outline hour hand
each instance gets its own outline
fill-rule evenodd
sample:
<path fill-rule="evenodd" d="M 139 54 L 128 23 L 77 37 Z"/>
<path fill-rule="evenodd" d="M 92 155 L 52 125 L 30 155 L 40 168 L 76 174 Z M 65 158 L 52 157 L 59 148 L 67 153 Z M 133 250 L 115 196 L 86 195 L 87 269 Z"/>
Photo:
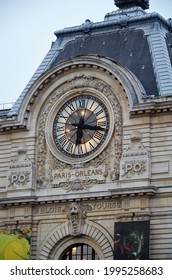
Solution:
<path fill-rule="evenodd" d="M 71 123 L 69 124 L 75 127 L 78 127 L 78 124 L 76 123 Z"/>

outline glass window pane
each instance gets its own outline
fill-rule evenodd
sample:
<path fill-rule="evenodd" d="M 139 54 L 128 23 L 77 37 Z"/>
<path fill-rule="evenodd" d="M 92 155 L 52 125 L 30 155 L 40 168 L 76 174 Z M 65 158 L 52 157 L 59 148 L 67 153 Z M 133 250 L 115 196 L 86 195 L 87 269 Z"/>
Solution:
<path fill-rule="evenodd" d="M 86 255 L 87 254 L 87 250 L 88 246 L 87 245 L 83 245 L 83 254 Z"/>
<path fill-rule="evenodd" d="M 77 254 L 81 254 L 81 245 L 77 247 Z"/>
<path fill-rule="evenodd" d="M 76 246 L 72 248 L 72 255 L 76 255 L 77 250 Z"/>
<path fill-rule="evenodd" d="M 92 254 L 92 247 L 88 246 L 88 254 Z"/>
<path fill-rule="evenodd" d="M 96 260 L 94 259 L 99 260 L 99 258 L 95 251 L 91 246 L 84 244 L 80 243 L 82 244 L 76 244 L 70 247 L 69 249 L 64 255 L 62 259 L 65 260 Z"/>

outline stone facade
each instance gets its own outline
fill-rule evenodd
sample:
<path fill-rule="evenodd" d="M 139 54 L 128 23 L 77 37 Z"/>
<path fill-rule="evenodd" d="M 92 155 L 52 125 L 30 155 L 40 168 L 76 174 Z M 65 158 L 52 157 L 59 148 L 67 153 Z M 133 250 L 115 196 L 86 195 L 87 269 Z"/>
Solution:
<path fill-rule="evenodd" d="M 167 95 L 148 95 L 144 87 L 133 73 L 125 67 L 106 57 L 87 54 L 64 60 L 54 65 L 37 78 L 24 97 L 16 115 L 9 114 L 1 118 L 0 131 L 0 230 L 30 228 L 32 232 L 30 259 L 62 259 L 65 251 L 75 244 L 86 244 L 94 248 L 100 259 L 114 259 L 114 247 L 115 227 L 116 223 L 149 221 L 150 225 L 149 234 L 149 259 L 172 259 L 172 230 L 171 226 L 172 214 L 172 118 L 172 91 Z M 55 155 L 50 128 L 53 121 L 54 112 L 61 106 L 64 96 L 74 96 L 87 93 L 97 96 L 110 103 L 111 108 L 111 114 L 114 124 L 110 138 L 105 148 L 98 154 L 86 162 L 80 161 L 67 163 Z"/>

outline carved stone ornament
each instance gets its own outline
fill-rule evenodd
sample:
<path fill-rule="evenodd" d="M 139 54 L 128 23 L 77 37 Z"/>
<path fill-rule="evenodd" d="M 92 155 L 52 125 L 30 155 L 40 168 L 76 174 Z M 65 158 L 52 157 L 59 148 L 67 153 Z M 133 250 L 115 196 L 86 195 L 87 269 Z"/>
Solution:
<path fill-rule="evenodd" d="M 93 183 L 97 183 L 93 181 L 95 180 L 85 180 L 77 179 L 73 181 L 66 180 L 68 181 L 59 184 L 59 187 L 63 188 L 67 192 L 73 191 L 77 191 L 84 190 L 89 191 L 89 190 L 92 186 Z M 56 185 L 53 186 L 56 187 Z"/>
<path fill-rule="evenodd" d="M 30 176 L 31 172 L 29 171 L 20 171 L 16 172 L 11 172 L 11 173 L 8 178 L 9 178 L 9 180 L 13 186 L 14 189 L 18 187 L 16 186 L 26 186 L 27 184 L 28 183 L 29 183 L 31 179 Z"/>
<path fill-rule="evenodd" d="M 137 160 L 125 161 L 125 162 L 122 166 L 123 172 L 122 176 L 125 177 L 129 178 L 133 175 L 140 175 L 147 171 L 147 160 L 143 159 L 141 160 Z"/>
<path fill-rule="evenodd" d="M 142 143 L 141 144 L 142 137 L 141 133 L 138 131 L 136 131 L 132 133 L 130 140 L 130 144 L 127 148 L 123 153 L 121 160 L 121 174 L 120 180 L 126 179 L 130 179 L 137 178 L 142 179 L 149 178 L 150 174 L 150 161 L 149 154 L 148 150 L 144 147 Z"/>
<path fill-rule="evenodd" d="M 80 167 L 85 168 L 91 167 L 96 168 L 101 165 L 105 165 L 104 180 L 111 182 L 119 179 L 120 161 L 122 150 L 122 117 L 121 108 L 118 100 L 110 86 L 96 78 L 90 75 L 86 75 L 83 73 L 73 75 L 73 78 L 67 81 L 52 92 L 45 105 L 40 115 L 37 140 L 37 152 L 36 156 L 37 172 L 36 176 L 37 178 L 38 187 L 57 187 L 57 183 L 54 183 L 52 174 L 56 171 L 62 172 L 65 168 L 69 172 L 79 167 L 74 164 L 69 164 L 58 159 L 51 151 L 51 150 L 47 144 L 45 132 L 48 126 L 48 118 L 54 105 L 62 100 L 64 95 L 73 94 L 74 97 L 77 94 L 83 94 L 87 91 L 96 96 L 101 95 L 110 102 L 113 111 L 114 125 L 113 134 L 106 148 L 97 156 L 86 163 L 80 163 Z M 61 185 L 66 191 L 87 190 L 93 185 L 93 180 L 83 180 L 80 179 L 72 181 L 68 180 Z"/>
<path fill-rule="evenodd" d="M 123 157 L 140 156 L 147 156 L 149 155 L 148 151 L 144 146 L 141 141 L 142 141 L 142 136 L 140 132 L 138 131 L 134 131 L 131 136 L 130 139 L 130 143 L 126 150 L 123 153 Z"/>
<path fill-rule="evenodd" d="M 33 164 L 27 155 L 27 146 L 25 145 L 21 145 L 17 150 L 17 155 L 13 160 L 12 158 L 12 162 L 9 168 L 7 182 L 7 190 L 14 190 L 21 189 L 32 188 L 32 177 L 34 168 Z"/>
<path fill-rule="evenodd" d="M 69 231 L 72 236 L 78 236 L 82 234 L 84 223 L 85 225 L 85 220 L 87 216 L 87 211 L 91 210 L 91 206 L 87 205 L 81 205 L 80 203 L 74 202 L 69 205 L 70 206 L 65 207 L 63 211 L 66 212 L 67 216 L 67 218 L 69 221 L 68 225 L 69 227 Z"/>

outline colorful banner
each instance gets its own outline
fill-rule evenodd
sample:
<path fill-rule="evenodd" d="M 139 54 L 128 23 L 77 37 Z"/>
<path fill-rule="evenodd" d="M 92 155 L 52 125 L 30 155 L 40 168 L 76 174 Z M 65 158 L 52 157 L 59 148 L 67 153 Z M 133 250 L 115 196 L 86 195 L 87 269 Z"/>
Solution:
<path fill-rule="evenodd" d="M 0 230 L 0 260 L 29 260 L 30 258 L 30 245 L 31 229 L 27 228 L 20 228 L 22 229 L 8 230 Z"/>
<path fill-rule="evenodd" d="M 149 231 L 150 225 L 149 221 L 137 221 L 135 222 L 119 222 L 115 223 L 115 227 L 114 246 L 114 259 L 119 260 L 123 260 L 121 259 L 128 260 L 148 260 L 149 258 Z"/>

